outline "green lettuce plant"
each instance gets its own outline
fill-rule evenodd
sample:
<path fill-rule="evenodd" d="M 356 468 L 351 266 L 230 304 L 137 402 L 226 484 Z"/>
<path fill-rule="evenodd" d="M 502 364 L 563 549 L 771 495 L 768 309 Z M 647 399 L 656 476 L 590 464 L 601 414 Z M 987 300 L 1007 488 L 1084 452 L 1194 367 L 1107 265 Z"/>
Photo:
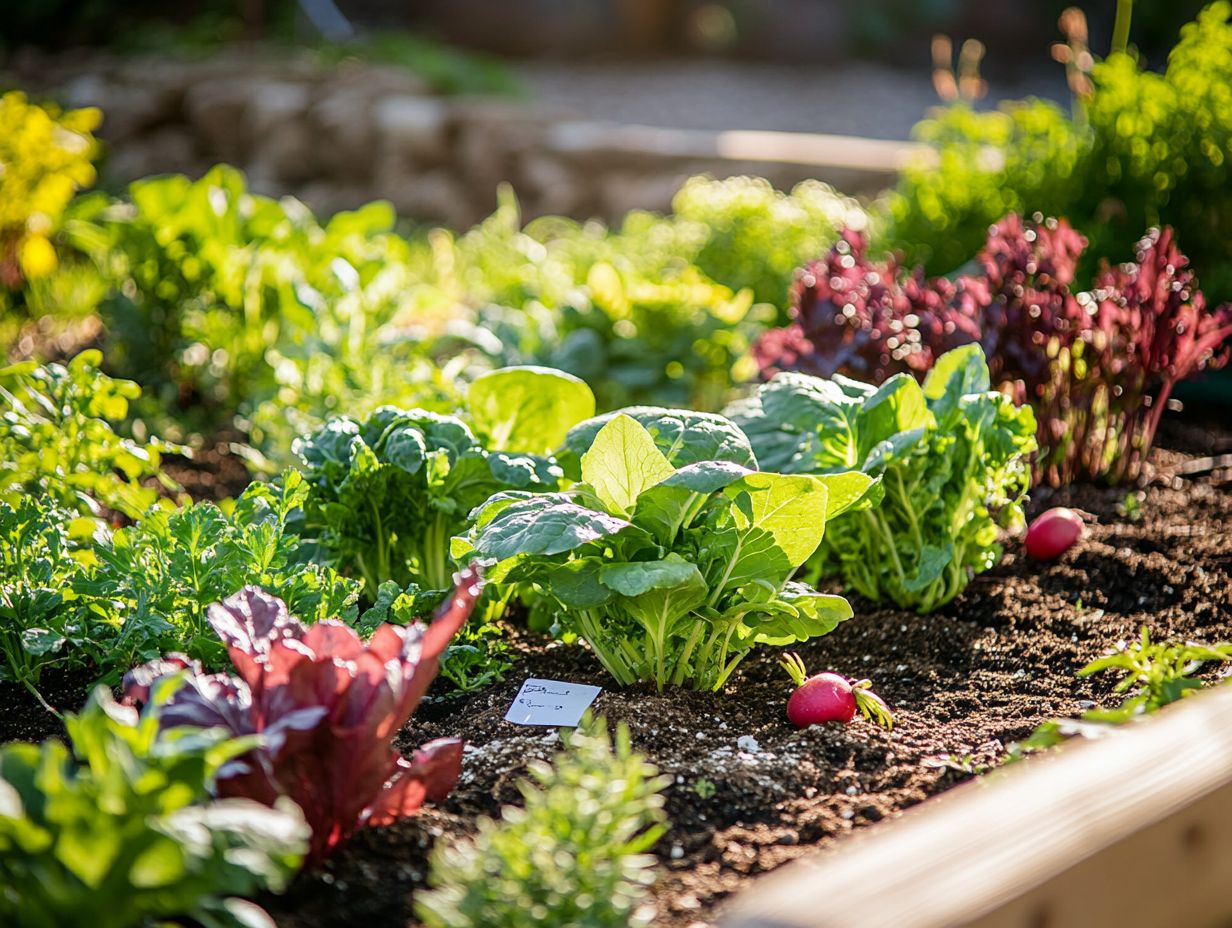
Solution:
<path fill-rule="evenodd" d="M 1036 449 L 1034 416 L 1029 406 L 1016 406 L 1007 396 L 989 389 L 989 372 L 980 347 L 971 344 L 942 354 L 921 385 L 909 374 L 897 374 L 878 387 L 840 376 L 827 380 L 793 372 L 779 373 L 753 396 L 728 410 L 749 437 L 761 465 L 791 474 L 834 474 L 856 469 L 871 481 L 866 497 L 830 524 L 811 568 L 812 576 L 835 576 L 865 597 L 928 613 L 957 596 L 975 574 L 991 568 L 1001 556 L 998 529 L 1022 524 L 1022 506 L 1030 481 L 1030 454 Z"/>
<path fill-rule="evenodd" d="M 155 920 L 187 917 L 208 928 L 273 926 L 265 912 L 240 898 L 264 889 L 281 890 L 296 870 L 308 845 L 309 830 L 298 807 L 285 799 L 271 808 L 247 799 L 209 800 L 208 794 L 221 767 L 251 748 L 255 737 L 230 739 L 220 729 L 159 731 L 159 710 L 180 681 L 166 680 L 145 712 L 116 704 L 107 688 L 99 686 L 80 715 L 65 719 L 72 750 L 53 739 L 40 745 L 12 743 L 0 748 L 0 923 L 30 928 L 128 928 Z"/>
<path fill-rule="evenodd" d="M 696 414 L 665 411 L 664 421 L 649 428 L 623 412 L 577 426 L 569 446 L 593 431 L 593 439 L 580 457 L 580 482 L 563 492 L 502 492 L 478 508 L 470 534 L 455 540 L 454 555 L 495 561 L 489 580 L 532 584 L 555 607 L 560 625 L 584 638 L 606 669 L 623 685 L 641 681 L 718 690 L 755 644 L 786 645 L 828 633 L 852 613 L 842 597 L 823 595 L 790 578 L 819 546 L 827 521 L 865 494 L 872 480 L 859 472 L 822 476 L 763 473 L 728 458 L 748 455 L 747 441 L 728 448 L 725 460 L 715 436 L 732 437 L 740 433 L 731 423 L 717 431 L 718 416 L 703 417 L 710 427 L 701 429 Z M 633 410 L 652 419 L 653 410 Z"/>
<path fill-rule="evenodd" d="M 428 928 L 539 928 L 543 926 L 590 926 L 594 928 L 633 928 L 650 925 L 655 909 L 644 904 L 654 876 L 654 858 L 646 853 L 665 832 L 662 791 L 670 781 L 631 749 L 628 728 L 621 723 L 612 742 L 603 721 L 586 718 L 578 729 L 563 735 L 565 749 L 551 765 L 537 761 L 530 766 L 531 781 L 521 783 L 522 808 L 506 807 L 499 821 L 481 818 L 475 838 L 453 846 L 439 845 L 432 855 L 431 890 L 416 896 L 416 912 Z"/>

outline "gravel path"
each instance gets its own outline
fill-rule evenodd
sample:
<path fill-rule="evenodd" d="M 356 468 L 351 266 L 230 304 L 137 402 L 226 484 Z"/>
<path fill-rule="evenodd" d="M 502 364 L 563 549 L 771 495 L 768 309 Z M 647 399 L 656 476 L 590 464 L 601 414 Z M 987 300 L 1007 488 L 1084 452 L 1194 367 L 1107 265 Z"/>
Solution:
<path fill-rule="evenodd" d="M 534 98 L 596 120 L 691 129 L 749 129 L 844 134 L 887 139 L 906 139 L 913 124 L 938 102 L 927 69 L 898 70 L 867 63 L 852 63 L 836 68 L 805 68 L 766 64 L 703 60 L 617 63 L 521 62 L 512 66 Z M 1020 83 L 994 85 L 982 106 L 993 106 L 996 100 L 1033 94 L 1065 99 L 1063 70 L 1056 66 Z"/>

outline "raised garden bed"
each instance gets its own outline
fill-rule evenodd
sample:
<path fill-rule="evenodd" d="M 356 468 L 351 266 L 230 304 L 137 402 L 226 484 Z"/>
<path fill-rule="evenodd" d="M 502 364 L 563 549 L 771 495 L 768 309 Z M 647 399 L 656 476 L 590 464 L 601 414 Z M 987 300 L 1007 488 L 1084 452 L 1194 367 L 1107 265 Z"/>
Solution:
<path fill-rule="evenodd" d="M 783 716 L 789 682 L 768 651 L 747 660 L 722 693 L 654 692 L 649 686 L 603 690 L 595 711 L 630 726 L 635 747 L 676 781 L 667 789 L 670 830 L 655 849 L 663 867 L 656 891 L 660 925 L 711 925 L 731 896 L 744 890 L 760 875 L 890 818 L 1001 760 L 1006 746 L 1047 718 L 1073 716 L 1108 694 L 1108 682 L 1074 677 L 1084 663 L 1147 624 L 1158 637 L 1215 641 L 1232 637 L 1232 499 L 1229 469 L 1204 470 L 1232 445 L 1232 434 L 1181 421 L 1162 436 L 1160 451 L 1136 521 L 1124 515 L 1125 488 L 1078 487 L 1034 492 L 1033 510 L 1064 504 L 1094 517 L 1085 540 L 1056 564 L 1040 568 L 1011 543 L 1002 564 L 977 578 L 959 599 L 926 617 L 853 600 L 856 615 L 839 630 L 799 649 L 809 667 L 870 677 L 897 714 L 892 734 L 865 723 L 793 730 Z M 393 827 L 364 830 L 318 873 L 300 877 L 287 895 L 263 900 L 280 926 L 402 925 L 414 922 L 410 899 L 426 879 L 426 856 L 434 842 L 468 834 L 477 817 L 517 799 L 516 784 L 530 758 L 550 758 L 559 747 L 555 729 L 519 727 L 501 720 L 523 679 L 531 675 L 608 686 L 609 679 L 587 650 L 520 633 L 514 645 L 519 661 L 503 683 L 471 695 L 448 696 L 441 680 L 402 738 L 403 749 L 443 735 L 467 740 L 463 776 L 447 801 Z M 0 738 L 36 739 L 56 732 L 59 725 L 20 689 L 0 687 Z M 75 709 L 86 679 L 47 679 L 51 701 Z"/>
<path fill-rule="evenodd" d="M 1098 519 L 1082 544 L 1053 566 L 1040 569 L 1012 545 L 1002 565 L 982 575 L 952 604 L 927 617 L 853 601 L 856 614 L 839 631 L 798 649 L 809 667 L 870 677 L 895 710 L 897 723 L 891 734 L 866 723 L 793 730 L 783 714 L 790 683 L 769 651 L 747 661 L 721 694 L 604 689 L 594 707 L 609 720 L 629 722 L 635 747 L 677 781 L 668 791 L 669 832 L 656 849 L 665 871 L 658 884 L 659 925 L 711 924 L 726 899 L 748 887 L 757 876 L 890 818 L 972 775 L 945 764 L 993 765 L 1002 757 L 1005 744 L 1025 736 L 1045 718 L 1079 715 L 1086 701 L 1108 695 L 1106 684 L 1073 676 L 1084 663 L 1147 624 L 1160 636 L 1214 641 L 1232 637 L 1232 503 L 1227 472 L 1175 479 L 1168 470 L 1205 455 L 1162 453 L 1155 458 L 1161 468 L 1142 502 L 1143 519 L 1132 523 L 1118 512 L 1127 491 L 1086 486 L 1034 493 L 1033 511 L 1061 504 L 1088 511 Z M 280 926 L 401 925 L 412 920 L 409 896 L 424 881 L 426 854 L 434 841 L 467 834 L 477 814 L 491 814 L 518 797 L 515 785 L 529 758 L 550 758 L 559 746 L 553 729 L 523 728 L 501 720 L 524 678 L 534 676 L 605 685 L 611 680 L 583 649 L 522 639 L 520 660 L 504 683 L 470 697 L 453 698 L 421 707 L 404 747 L 447 734 L 470 742 L 462 779 L 446 803 L 396 827 L 361 834 L 323 873 L 302 879 L 286 898 L 269 900 Z M 1218 448 L 1232 442 L 1225 431 Z"/>

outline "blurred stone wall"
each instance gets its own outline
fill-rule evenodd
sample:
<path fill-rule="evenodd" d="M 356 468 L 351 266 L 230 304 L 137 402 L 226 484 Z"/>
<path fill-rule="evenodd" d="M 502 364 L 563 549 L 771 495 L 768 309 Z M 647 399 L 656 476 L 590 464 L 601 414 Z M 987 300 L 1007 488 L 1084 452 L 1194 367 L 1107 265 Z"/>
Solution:
<path fill-rule="evenodd" d="M 198 176 L 215 163 L 228 162 L 247 172 L 252 189 L 271 195 L 294 195 L 325 215 L 383 197 L 405 217 L 463 228 L 492 212 L 499 183 L 513 183 L 527 218 L 546 213 L 616 219 L 632 208 L 667 209 L 673 192 L 690 175 L 758 173 L 784 188 L 813 175 L 853 192 L 878 190 L 893 176 L 856 158 L 857 167 L 826 164 L 826 156 L 801 159 L 723 155 L 716 133 L 606 126 L 516 98 L 436 97 L 418 77 L 403 69 L 351 61 L 328 68 L 306 58 L 274 57 L 260 49 L 235 49 L 206 60 L 122 58 L 100 53 L 28 56 L 15 62 L 7 81 L 70 106 L 98 106 L 104 111 L 102 184 L 117 187 L 145 175 L 178 172 Z"/>

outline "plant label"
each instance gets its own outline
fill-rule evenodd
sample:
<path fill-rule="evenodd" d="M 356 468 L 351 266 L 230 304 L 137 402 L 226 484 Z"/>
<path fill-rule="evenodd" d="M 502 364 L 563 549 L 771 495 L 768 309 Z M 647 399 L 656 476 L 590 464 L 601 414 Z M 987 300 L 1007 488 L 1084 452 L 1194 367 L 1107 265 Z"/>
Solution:
<path fill-rule="evenodd" d="M 583 714 L 601 691 L 601 687 L 596 686 L 533 678 L 527 678 L 505 716 L 505 720 L 519 725 L 573 727 L 579 724 Z"/>

